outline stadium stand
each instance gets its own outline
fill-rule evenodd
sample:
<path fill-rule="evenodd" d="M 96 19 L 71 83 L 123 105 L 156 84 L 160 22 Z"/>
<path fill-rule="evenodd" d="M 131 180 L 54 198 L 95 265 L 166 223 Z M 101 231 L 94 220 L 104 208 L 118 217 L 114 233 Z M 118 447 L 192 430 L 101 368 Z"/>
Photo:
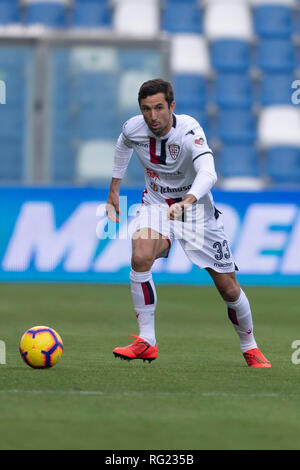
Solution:
<path fill-rule="evenodd" d="M 159 0 L 113 0 L 114 11 L 113 22 L 114 29 L 117 33 L 131 35 L 129 36 L 155 37 L 155 35 L 159 34 L 160 28 L 160 4 Z"/>
<path fill-rule="evenodd" d="M 26 5 L 24 17 L 25 24 L 30 25 L 37 24 L 41 24 L 48 27 L 58 28 L 62 28 L 67 26 L 67 10 L 66 3 L 61 0 L 52 1 L 36 2 L 28 2 Z"/>
<path fill-rule="evenodd" d="M 212 66 L 216 72 L 228 72 L 232 73 L 239 72 L 244 72 L 248 71 L 251 66 L 251 50 L 250 43 L 243 40 L 226 38 L 228 39 L 222 39 L 216 40 L 211 43 L 210 51 L 211 59 Z"/>
<path fill-rule="evenodd" d="M 111 9 L 106 1 L 84 0 L 77 0 L 75 4 L 72 12 L 71 21 L 71 26 L 75 27 L 86 28 L 98 28 L 96 27 L 111 28 L 112 26 L 112 14 Z"/>
<path fill-rule="evenodd" d="M 274 183 L 278 184 L 282 183 L 299 184 L 300 170 L 300 110 L 290 105 L 283 105 L 279 106 L 270 106 L 263 109 L 261 113 L 258 125 L 259 140 L 260 144 L 266 155 L 266 174 Z"/>
<path fill-rule="evenodd" d="M 291 85 L 295 79 L 295 75 L 287 73 L 281 74 L 271 74 L 263 74 L 260 83 L 259 98 L 259 102 L 262 106 L 279 105 L 287 105 L 291 104 Z"/>
<path fill-rule="evenodd" d="M 299 185 L 300 177 L 300 147 L 284 146 L 279 146 L 268 149 L 266 153 L 267 165 L 267 174 L 270 179 L 276 184 L 293 185 Z"/>
<path fill-rule="evenodd" d="M 205 109 L 207 94 L 205 77 L 198 75 L 185 73 L 187 74 L 178 74 L 174 75 L 173 84 L 176 97 L 176 102 L 179 107 L 193 107 L 201 109 Z"/>
<path fill-rule="evenodd" d="M 7 0 L 5 1 L 1 1 L 0 4 L 0 25 L 4 25 L 18 23 L 21 19 L 19 6 L 17 0 Z"/>
<path fill-rule="evenodd" d="M 71 29 L 108 29 L 121 37 L 144 39 L 155 39 L 162 33 L 169 35 L 171 47 L 170 68 L 176 96 L 177 113 L 193 115 L 201 123 L 214 149 L 221 182 L 234 178 L 243 184 L 243 177 L 277 184 L 300 183 L 300 130 L 299 105 L 292 103 L 292 82 L 300 78 L 300 0 L 73 0 L 0 0 L 0 28 L 16 24 L 27 26 L 42 24 L 48 28 Z M 100 59 L 82 55 L 74 70 L 68 55 L 53 58 L 51 80 L 53 92 L 51 110 L 51 152 L 53 163 L 52 177 L 58 181 L 73 181 L 79 171 L 87 177 L 89 164 L 95 168 L 91 150 L 102 146 L 108 149 L 116 136 L 121 122 L 137 111 L 136 92 L 140 83 L 148 79 L 151 69 L 145 64 L 154 64 L 153 58 L 145 59 L 146 50 L 132 54 L 125 49 Z M 18 158 L 17 146 L 24 145 L 24 129 L 18 123 L 25 107 L 24 83 L 17 80 L 18 70 L 24 70 L 24 64 L 16 52 L 14 60 L 3 46 L 0 55 L 0 79 L 6 79 L 12 100 L 7 107 L 7 118 L 0 132 L 3 152 L 12 155 L 11 162 Z M 1 178 L 17 177 L 16 167 L 1 156 Z M 278 163 L 284 158 L 284 171 L 278 171 Z M 117 89 L 121 90 L 118 103 L 113 101 Z M 81 155 L 76 164 L 74 157 L 76 152 Z M 72 137 L 75 133 L 78 142 L 75 146 Z"/>
<path fill-rule="evenodd" d="M 259 168 L 259 157 L 255 147 L 251 144 L 241 145 L 234 145 L 225 145 L 221 152 L 221 156 L 220 160 L 221 164 L 219 169 L 225 178 L 241 177 L 245 177 L 246 174 L 249 177 L 258 178 L 260 173 Z"/>
<path fill-rule="evenodd" d="M 291 105 L 279 105 L 277 106 L 270 106 L 263 108 L 260 114 L 258 125 L 259 142 L 263 147 L 282 146 L 300 147 L 300 109 Z"/>
<path fill-rule="evenodd" d="M 231 109 L 227 110 L 221 109 L 218 115 L 217 120 L 218 135 L 222 143 L 229 144 L 238 144 L 242 145 L 247 144 L 254 144 L 256 140 L 256 122 L 254 114 L 248 110 L 237 110 Z"/>
<path fill-rule="evenodd" d="M 5 104 L 0 106 L 0 117 L 1 121 L 0 132 L 1 149 L 0 158 L 1 178 L 9 180 L 21 180 L 25 175 L 26 132 L 30 127 L 30 123 L 25 119 L 27 104 L 26 98 L 27 92 L 26 85 L 26 81 L 29 75 L 28 66 L 32 57 L 30 51 L 25 48 L 21 48 L 10 46 L 0 48 L 0 79 L 5 81 L 6 85 L 6 100 Z"/>
<path fill-rule="evenodd" d="M 254 98 L 253 95 L 253 85 L 249 76 L 245 74 L 231 74 L 219 73 L 215 82 L 215 102 L 218 107 L 224 109 L 247 109 L 251 110 Z"/>
<path fill-rule="evenodd" d="M 289 6 L 283 5 L 276 5 L 270 4 L 268 5 L 263 5 L 257 6 L 254 10 L 253 14 L 254 28 L 256 34 L 261 38 L 290 38 L 293 32 L 293 17 L 292 10 Z"/>
<path fill-rule="evenodd" d="M 208 76 L 210 72 L 210 60 L 208 47 L 206 39 L 202 36 L 197 34 L 180 33 L 172 36 L 171 57 L 171 71 L 173 74 L 184 73 L 193 73 L 202 76 Z"/>
<path fill-rule="evenodd" d="M 205 35 L 209 41 L 213 41 L 228 38 L 248 41 L 252 39 L 253 31 L 252 18 L 250 9 L 248 7 L 246 2 L 239 2 L 235 0 L 227 0 L 223 2 L 219 0 L 211 0 L 206 3 L 204 18 L 204 31 Z"/>
<path fill-rule="evenodd" d="M 274 38 L 270 39 L 264 39 L 260 41 L 257 50 L 257 61 L 256 65 L 261 71 L 266 72 L 280 73 L 291 72 L 295 69 L 296 65 L 296 54 L 295 47 L 291 39 L 277 39 Z"/>
<path fill-rule="evenodd" d="M 186 1 L 182 0 L 181 1 L 171 2 L 167 2 L 166 7 L 163 9 L 161 26 L 162 30 L 166 31 L 172 34 L 181 33 L 188 33 L 203 34 L 203 23 L 202 10 L 198 6 L 196 2 L 190 2 L 190 5 L 187 6 Z"/>

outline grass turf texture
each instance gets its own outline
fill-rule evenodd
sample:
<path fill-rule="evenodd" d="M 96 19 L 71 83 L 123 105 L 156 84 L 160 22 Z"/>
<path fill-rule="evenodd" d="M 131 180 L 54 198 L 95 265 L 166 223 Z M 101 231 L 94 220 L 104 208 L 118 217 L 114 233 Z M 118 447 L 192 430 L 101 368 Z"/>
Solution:
<path fill-rule="evenodd" d="M 291 362 L 292 342 L 300 337 L 298 326 L 300 295 L 298 289 L 246 288 L 246 292 L 251 302 L 255 326 L 256 340 L 273 365 L 271 369 L 249 369 L 240 352 L 238 339 L 227 317 L 223 302 L 213 287 L 157 286 L 158 302 L 156 318 L 159 357 L 151 364 L 141 361 L 126 362 L 113 357 L 112 348 L 130 343 L 129 333 L 138 333 L 128 286 L 28 284 L 1 284 L 1 339 L 6 342 L 7 364 L 0 366 L 0 449 L 146 449 L 150 450 L 241 449 L 299 449 L 299 379 L 300 367 Z M 33 370 L 21 360 L 18 350 L 19 340 L 24 331 L 35 325 L 47 325 L 61 333 L 65 348 L 62 360 L 54 368 L 46 370 Z"/>

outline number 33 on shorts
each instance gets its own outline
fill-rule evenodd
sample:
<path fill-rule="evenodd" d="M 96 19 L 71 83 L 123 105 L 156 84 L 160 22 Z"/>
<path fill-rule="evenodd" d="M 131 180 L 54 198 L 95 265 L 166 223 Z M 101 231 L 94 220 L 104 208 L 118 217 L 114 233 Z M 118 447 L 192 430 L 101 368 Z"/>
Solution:
<path fill-rule="evenodd" d="M 229 247 L 227 240 L 225 240 L 221 243 L 222 242 L 216 242 L 213 244 L 213 248 L 216 250 L 217 254 L 215 255 L 215 259 L 219 261 L 223 259 L 223 258 L 228 259 L 230 259 L 231 255 Z"/>

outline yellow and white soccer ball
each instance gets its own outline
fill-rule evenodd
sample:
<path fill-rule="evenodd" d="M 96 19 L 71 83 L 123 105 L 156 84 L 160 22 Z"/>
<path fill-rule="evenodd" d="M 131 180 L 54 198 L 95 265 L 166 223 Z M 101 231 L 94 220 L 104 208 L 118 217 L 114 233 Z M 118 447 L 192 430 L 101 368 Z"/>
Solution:
<path fill-rule="evenodd" d="M 31 328 L 24 333 L 20 341 L 19 348 L 21 356 L 26 364 L 33 368 L 38 368 L 42 369 L 51 367 L 58 363 L 62 356 L 64 347 L 60 335 L 54 330 L 46 326 L 37 326 L 32 328 Z"/>

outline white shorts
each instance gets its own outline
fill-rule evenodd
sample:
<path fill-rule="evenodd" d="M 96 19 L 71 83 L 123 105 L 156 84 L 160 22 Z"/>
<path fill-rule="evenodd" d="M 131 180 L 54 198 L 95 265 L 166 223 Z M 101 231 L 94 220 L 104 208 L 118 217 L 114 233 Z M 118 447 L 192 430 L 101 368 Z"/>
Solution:
<path fill-rule="evenodd" d="M 168 239 L 171 245 L 175 238 L 178 240 L 185 253 L 192 263 L 196 265 L 201 269 L 206 268 L 210 268 L 220 273 L 225 273 L 234 272 L 237 268 L 235 264 L 221 218 L 220 214 L 217 210 L 214 216 L 205 219 L 203 206 L 199 204 L 193 204 L 184 215 L 184 220 L 169 221 L 167 217 L 169 207 L 165 204 L 152 204 L 150 205 L 142 205 L 133 221 L 129 225 L 128 231 L 131 238 L 133 237 L 134 233 L 142 228 L 150 228 Z M 167 257 L 169 250 L 161 255 L 161 257 Z"/>

